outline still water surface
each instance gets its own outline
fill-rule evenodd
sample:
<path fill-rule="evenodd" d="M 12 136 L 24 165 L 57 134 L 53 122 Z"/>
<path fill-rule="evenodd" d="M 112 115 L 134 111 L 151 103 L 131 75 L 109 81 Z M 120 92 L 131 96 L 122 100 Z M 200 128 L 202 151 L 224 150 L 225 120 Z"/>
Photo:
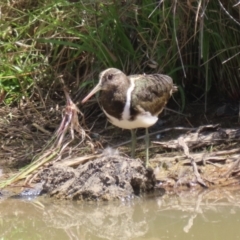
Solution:
<path fill-rule="evenodd" d="M 231 240 L 240 239 L 240 190 L 234 191 L 224 189 L 219 190 L 196 192 L 174 193 L 170 195 L 158 196 L 150 196 L 129 201 L 125 201 L 109 203 L 84 203 L 63 202 L 51 200 L 44 198 L 38 198 L 30 201 L 26 199 L 0 199 L 0 240 L 39 239 L 49 240 L 54 239 L 60 240 L 71 239 L 95 240 L 100 239 L 120 240 L 136 239 L 143 240 L 172 239 L 186 240 L 190 239 L 199 240 Z"/>

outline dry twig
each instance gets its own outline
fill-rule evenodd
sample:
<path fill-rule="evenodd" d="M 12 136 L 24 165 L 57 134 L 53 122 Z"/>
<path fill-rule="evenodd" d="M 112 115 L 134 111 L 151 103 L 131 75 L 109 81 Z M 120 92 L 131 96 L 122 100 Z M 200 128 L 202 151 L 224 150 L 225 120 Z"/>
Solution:
<path fill-rule="evenodd" d="M 202 179 L 200 174 L 199 174 L 197 166 L 194 159 L 189 153 L 189 149 L 184 140 L 183 137 L 179 137 L 181 138 L 178 138 L 178 142 L 180 147 L 182 147 L 183 150 L 185 155 L 190 159 L 193 169 L 194 173 L 199 184 L 200 184 L 205 187 L 207 187 L 203 180 Z"/>

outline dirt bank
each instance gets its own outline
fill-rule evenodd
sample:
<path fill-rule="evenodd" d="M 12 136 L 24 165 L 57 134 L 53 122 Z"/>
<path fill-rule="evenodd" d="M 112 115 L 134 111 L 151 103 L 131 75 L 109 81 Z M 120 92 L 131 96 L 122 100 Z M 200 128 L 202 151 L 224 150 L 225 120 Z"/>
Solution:
<path fill-rule="evenodd" d="M 240 131 L 238 127 L 232 128 L 223 127 L 219 124 L 210 124 L 199 127 L 187 126 L 184 116 L 176 118 L 168 115 L 161 118 L 164 122 L 167 118 L 168 124 L 158 130 L 156 126 L 150 129 L 151 136 L 150 161 L 152 170 L 144 168 L 144 144 L 142 130 L 138 131 L 138 140 L 137 159 L 128 158 L 130 142 L 123 142 L 129 140 L 130 132 L 115 128 L 110 125 L 106 128 L 101 128 L 106 124 L 106 120 L 102 115 L 95 123 L 94 129 L 84 131 L 80 126 L 85 126 L 83 122 L 78 123 L 68 131 L 64 129 L 65 118 L 59 126 L 61 119 L 61 110 L 51 113 L 55 116 L 54 121 L 49 116 L 48 111 L 39 112 L 40 116 L 34 116 L 30 118 L 32 112 L 31 108 L 23 109 L 1 109 L 1 113 L 5 117 L 0 120 L 1 150 L 0 156 L 2 168 L 7 167 L 11 170 L 17 166 L 22 166 L 28 163 L 35 157 L 31 164 L 34 168 L 30 172 L 29 167 L 20 177 L 13 181 L 11 185 L 19 185 L 23 187 L 34 187 L 35 183 L 42 183 L 43 191 L 50 196 L 60 199 L 89 200 L 96 200 L 129 199 L 134 196 L 160 188 L 170 191 L 178 191 L 195 188 L 215 188 L 240 185 L 240 156 L 239 141 Z M 8 171 L 3 170 L 2 179 L 6 179 L 10 176 Z M 235 115 L 230 125 L 238 126 Z M 52 131 L 58 127 L 57 135 Z M 14 117 L 8 117 L 11 110 Z M 68 107 L 68 116 L 72 109 Z M 192 119 L 188 116 L 187 123 Z M 64 134 L 59 134 L 60 128 Z M 71 134 L 76 131 L 74 138 Z M 161 133 L 161 140 L 157 139 Z M 193 118 L 199 120 L 204 118 Z"/>

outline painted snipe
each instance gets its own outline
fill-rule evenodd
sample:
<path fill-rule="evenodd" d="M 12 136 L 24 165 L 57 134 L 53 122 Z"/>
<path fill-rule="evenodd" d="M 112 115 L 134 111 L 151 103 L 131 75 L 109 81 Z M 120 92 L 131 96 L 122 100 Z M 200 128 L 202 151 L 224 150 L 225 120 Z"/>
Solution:
<path fill-rule="evenodd" d="M 166 75 L 158 74 L 152 74 L 148 75 L 144 74 L 126 76 L 123 72 L 115 68 L 109 68 L 99 74 L 99 82 L 96 86 L 81 102 L 84 103 L 97 92 L 101 90 L 100 99 L 100 104 L 109 121 L 114 125 L 120 128 L 131 130 L 132 142 L 131 155 L 133 158 L 135 154 L 136 138 L 136 128 L 146 128 L 146 134 L 145 139 L 146 143 L 146 166 L 148 166 L 149 156 L 149 137 L 148 128 L 156 123 L 158 119 L 158 116 L 162 111 L 167 103 L 173 92 L 177 91 L 177 87 L 173 83 L 172 78 Z"/>

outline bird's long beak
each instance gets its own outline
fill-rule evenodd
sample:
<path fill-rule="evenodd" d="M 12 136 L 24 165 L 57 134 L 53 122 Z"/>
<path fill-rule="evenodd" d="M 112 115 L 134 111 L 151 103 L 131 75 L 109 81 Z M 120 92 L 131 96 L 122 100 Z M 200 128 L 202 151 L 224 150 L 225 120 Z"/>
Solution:
<path fill-rule="evenodd" d="M 84 103 L 89 99 L 97 92 L 101 90 L 101 85 L 99 82 L 92 91 L 80 102 L 83 103 Z"/>

